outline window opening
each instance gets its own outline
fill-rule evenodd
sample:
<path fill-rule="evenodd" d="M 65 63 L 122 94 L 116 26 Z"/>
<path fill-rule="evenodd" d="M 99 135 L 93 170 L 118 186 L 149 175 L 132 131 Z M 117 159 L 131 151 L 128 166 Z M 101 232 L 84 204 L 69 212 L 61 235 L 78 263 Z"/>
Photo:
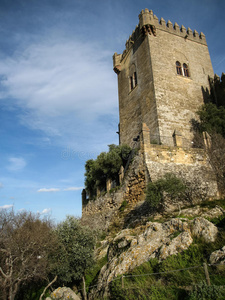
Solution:
<path fill-rule="evenodd" d="M 189 77 L 189 72 L 187 64 L 185 64 L 184 62 L 183 67 L 184 76 Z"/>
<path fill-rule="evenodd" d="M 134 88 L 133 83 L 133 79 L 131 75 L 130 80 L 130 89 L 132 90 Z"/>
<path fill-rule="evenodd" d="M 178 75 L 182 75 L 182 70 L 181 65 L 179 61 L 176 62 L 176 67 L 177 73 Z"/>
<path fill-rule="evenodd" d="M 137 83 L 137 75 L 135 71 L 132 76 L 131 75 L 129 79 L 130 81 L 130 90 L 134 89 L 136 87 Z"/>

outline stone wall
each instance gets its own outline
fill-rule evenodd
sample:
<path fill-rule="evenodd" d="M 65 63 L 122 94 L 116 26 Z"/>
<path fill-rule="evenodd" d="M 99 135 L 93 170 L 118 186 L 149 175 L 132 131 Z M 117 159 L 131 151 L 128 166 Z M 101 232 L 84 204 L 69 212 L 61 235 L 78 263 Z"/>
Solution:
<path fill-rule="evenodd" d="M 111 193 L 109 192 L 99 197 L 95 200 L 89 200 L 86 205 L 83 205 L 82 210 L 82 223 L 91 226 L 92 228 L 104 230 L 108 228 L 109 226 L 117 217 L 119 209 L 123 201 L 133 204 L 137 203 L 143 200 L 145 196 L 144 195 L 146 184 L 145 167 L 143 159 L 143 155 L 139 153 L 140 154 L 135 156 L 126 173 L 121 187 L 118 187 L 118 190 Z"/>
<path fill-rule="evenodd" d="M 126 43 L 126 48 L 122 55 L 114 53 L 114 69 L 118 75 L 119 104 L 120 120 L 120 140 L 121 144 L 132 144 L 133 138 L 140 134 L 142 123 L 146 123 L 150 130 L 152 135 L 160 136 L 162 141 L 166 137 L 171 137 L 175 130 L 181 132 L 186 139 L 193 139 L 191 128 L 193 119 L 197 119 L 196 112 L 204 102 L 204 98 L 203 91 L 210 89 L 209 85 L 208 76 L 213 77 L 213 70 L 205 37 L 202 33 L 199 35 L 196 30 L 186 29 L 176 23 L 173 25 L 169 20 L 166 25 L 165 20 L 161 19 L 160 22 L 153 12 L 146 9 L 139 16 L 140 22 Z M 177 61 L 188 66 L 189 76 L 178 75 L 176 68 Z M 131 88 L 130 79 L 136 71 L 137 83 L 135 87 Z"/>
<path fill-rule="evenodd" d="M 146 124 L 143 124 L 142 139 L 141 146 L 143 153 L 146 166 L 150 180 L 154 181 L 160 178 L 167 173 L 173 173 L 187 182 L 199 189 L 198 190 L 199 198 L 202 198 L 204 193 L 206 195 L 203 197 L 214 198 L 218 196 L 218 188 L 215 175 L 210 164 L 205 149 L 192 148 L 190 147 L 186 148 L 174 146 L 159 145 L 151 144 L 150 141 L 150 131 Z"/>
<path fill-rule="evenodd" d="M 145 187 L 149 180 L 154 181 L 161 177 L 166 173 L 173 173 L 186 181 L 198 186 L 199 192 L 207 191 L 207 197 L 217 197 L 217 184 L 204 149 L 195 149 L 191 147 L 193 138 L 192 121 L 197 119 L 196 112 L 204 102 L 205 91 L 210 89 L 208 78 L 213 76 L 213 70 L 204 33 L 199 35 L 196 30 L 186 29 L 175 22 L 174 26 L 170 21 L 160 20 L 147 9 L 139 15 L 139 24 L 126 43 L 126 48 L 122 54 L 115 53 L 113 58 L 114 70 L 118 76 L 120 127 L 120 143 L 132 146 L 134 138 L 141 137 L 139 154 L 134 159 L 128 171 L 125 175 L 122 186 L 117 192 L 109 193 L 83 205 L 82 216 L 83 221 L 105 230 L 116 216 L 123 201 L 133 204 L 140 203 L 144 198 Z M 177 61 L 188 66 L 188 77 L 177 73 L 176 65 Z M 150 144 L 156 136 L 157 145 Z M 185 145 L 181 144 L 184 139 L 188 141 Z"/>
<path fill-rule="evenodd" d="M 146 186 L 149 181 L 155 181 L 163 176 L 167 173 L 172 173 L 176 175 L 192 186 L 194 190 L 193 196 L 196 203 L 205 199 L 217 197 L 217 185 L 215 176 L 208 161 L 207 155 L 203 149 L 188 148 L 186 149 L 180 147 L 150 144 L 150 139 L 149 130 L 146 124 L 143 124 L 143 128 L 141 136 L 140 149 L 138 153 L 134 158 L 124 177 L 123 185 L 117 191 L 100 196 L 95 200 L 91 200 L 85 205 L 83 205 L 82 214 L 82 219 L 84 224 L 88 224 L 92 227 L 104 230 L 108 228 L 113 221 L 118 220 L 119 210 L 124 201 L 129 204 L 130 211 L 141 204 L 145 198 L 145 194 Z M 180 206 L 181 208 L 191 204 L 189 198 L 185 201 L 177 199 L 176 203 L 172 202 L 168 198 L 164 206 L 166 212 L 175 210 Z"/>

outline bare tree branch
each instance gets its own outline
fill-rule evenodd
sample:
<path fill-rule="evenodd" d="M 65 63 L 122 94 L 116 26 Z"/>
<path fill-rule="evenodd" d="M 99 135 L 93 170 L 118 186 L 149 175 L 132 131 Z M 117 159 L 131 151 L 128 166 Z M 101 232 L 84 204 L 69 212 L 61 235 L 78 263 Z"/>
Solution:
<path fill-rule="evenodd" d="M 42 298 L 44 295 L 47 289 L 57 280 L 57 276 L 55 276 L 55 277 L 45 288 L 39 299 L 40 300 L 42 300 Z"/>

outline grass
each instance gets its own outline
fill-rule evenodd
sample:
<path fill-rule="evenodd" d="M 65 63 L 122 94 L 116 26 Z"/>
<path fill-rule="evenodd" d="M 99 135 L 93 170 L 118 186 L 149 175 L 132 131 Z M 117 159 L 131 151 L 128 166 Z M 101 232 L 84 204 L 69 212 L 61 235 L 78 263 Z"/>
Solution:
<path fill-rule="evenodd" d="M 208 262 L 210 254 L 214 251 L 222 248 L 225 244 L 225 230 L 224 228 L 219 231 L 217 240 L 213 243 L 206 243 L 201 239 L 195 238 L 191 246 L 183 252 L 169 257 L 161 262 L 156 259 L 152 259 L 149 261 L 134 269 L 130 274 L 126 274 L 124 278 L 124 288 L 122 288 L 121 280 L 116 280 L 111 283 L 110 288 L 111 297 L 109 299 L 127 300 L 134 299 L 172 299 L 195 300 L 199 299 L 214 300 L 225 299 L 225 288 L 219 288 L 225 285 L 225 266 L 209 266 L 209 271 L 211 283 L 210 287 L 205 284 L 205 275 L 203 267 L 203 262 Z M 185 270 L 175 272 L 171 272 L 171 270 L 179 270 L 184 268 Z M 126 277 L 126 275 L 130 275 L 133 277 Z M 159 273 L 154 275 L 151 273 Z M 197 268 L 191 268 L 197 266 Z"/>
<path fill-rule="evenodd" d="M 86 271 L 85 277 L 85 281 L 87 289 L 89 288 L 89 286 L 95 285 L 97 283 L 97 279 L 100 271 L 103 266 L 107 263 L 107 256 L 103 257 L 103 258 L 96 262 L 94 266 Z"/>
<path fill-rule="evenodd" d="M 210 254 L 214 251 L 222 248 L 225 244 L 225 215 L 215 218 L 211 218 L 210 221 L 220 228 L 217 239 L 214 243 L 205 243 L 203 239 L 198 238 L 194 238 L 192 245 L 185 251 L 176 255 L 170 256 L 161 262 L 156 259 L 153 259 L 132 270 L 130 274 L 124 274 L 124 286 L 122 289 L 122 280 L 119 276 L 109 285 L 110 293 L 109 299 L 127 300 L 138 299 L 150 299 L 165 300 L 170 299 L 195 300 L 199 299 L 212 300 L 220 300 L 225 299 L 225 288 L 221 290 L 220 286 L 225 286 L 225 266 L 208 266 L 211 283 L 211 287 L 207 286 L 205 282 L 205 275 L 203 267 L 204 262 L 209 262 Z M 225 199 L 211 201 L 207 201 L 200 204 L 201 207 L 207 207 L 211 209 L 218 205 L 225 209 Z M 106 258 L 96 268 L 92 274 L 92 278 L 89 282 L 89 286 L 95 284 L 100 268 L 107 262 Z M 121 204 L 120 214 L 123 212 L 127 205 L 125 202 Z M 171 238 L 177 236 L 181 232 L 175 232 Z M 186 269 L 181 271 L 171 272 L 171 270 L 179 270 Z M 155 221 L 153 217 L 147 221 Z M 118 224 L 114 224 L 115 227 L 119 227 Z M 179 217 L 187 218 L 185 215 Z M 197 268 L 191 268 L 197 266 Z M 117 228 L 112 228 L 116 230 Z"/>

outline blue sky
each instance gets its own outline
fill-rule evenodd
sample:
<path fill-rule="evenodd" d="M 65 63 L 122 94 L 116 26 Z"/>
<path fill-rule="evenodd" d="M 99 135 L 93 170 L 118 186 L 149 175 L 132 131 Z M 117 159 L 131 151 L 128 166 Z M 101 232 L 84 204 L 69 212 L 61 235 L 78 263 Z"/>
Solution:
<path fill-rule="evenodd" d="M 173 1 L 159 0 L 155 1 L 111 0 L 0 0 L 0 169 L 0 210 L 13 207 L 16 211 L 24 209 L 44 215 L 49 215 L 57 222 L 62 220 L 69 214 L 81 217 L 81 192 L 84 185 L 84 164 L 87 159 L 94 158 L 101 152 L 107 150 L 107 144 L 118 143 L 117 129 L 118 123 L 118 108 L 117 77 L 112 68 L 112 56 L 114 52 L 122 53 L 126 41 L 138 23 L 138 15 L 143 8 L 152 9 L 159 19 L 163 18 L 205 34 L 215 73 L 220 75 L 225 69 L 225 0 L 205 0 Z"/>

